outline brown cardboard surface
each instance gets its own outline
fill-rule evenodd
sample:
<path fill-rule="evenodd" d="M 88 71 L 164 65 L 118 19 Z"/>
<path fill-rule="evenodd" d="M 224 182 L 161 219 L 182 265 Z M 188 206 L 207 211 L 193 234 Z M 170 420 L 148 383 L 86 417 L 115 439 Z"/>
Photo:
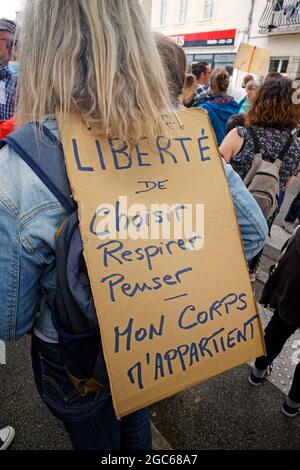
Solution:
<path fill-rule="evenodd" d="M 256 46 L 249 69 L 249 73 L 252 73 L 263 76 L 267 74 L 269 69 L 270 59 L 270 50 L 262 48 L 257 48 Z"/>
<path fill-rule="evenodd" d="M 79 203 L 80 228 L 84 245 L 84 253 L 88 269 L 100 327 L 104 354 L 109 374 L 113 400 L 117 416 L 123 416 L 263 354 L 264 348 L 260 322 L 250 283 L 239 231 L 221 159 L 216 146 L 215 138 L 206 112 L 199 109 L 191 109 L 165 115 L 171 129 L 158 139 L 159 149 L 143 140 L 139 146 L 129 150 L 116 139 L 109 142 L 93 130 L 89 130 L 78 115 L 72 114 L 60 128 L 68 172 L 74 196 Z M 103 212 L 99 212 L 99 205 L 114 208 L 120 196 L 128 196 L 128 208 L 137 203 L 143 203 L 151 213 L 153 204 L 204 205 L 204 232 L 200 231 L 199 250 L 186 249 L 192 247 L 184 235 L 180 241 L 170 238 L 130 239 L 118 240 L 118 231 L 105 240 L 99 238 L 99 222 L 104 219 Z M 133 212 L 130 219 L 118 218 L 121 228 L 129 221 L 129 229 L 133 222 Z M 158 253 L 149 260 L 141 257 L 149 250 Z M 103 245 L 117 250 L 106 257 Z M 108 281 L 116 283 L 113 287 Z"/>
<path fill-rule="evenodd" d="M 251 63 L 254 50 L 254 46 L 248 45 L 250 44 L 240 43 L 239 48 L 237 52 L 235 61 L 234 66 L 234 68 L 245 72 L 249 72 L 249 68 Z"/>
<path fill-rule="evenodd" d="M 270 59 L 270 51 L 267 49 L 260 48 L 243 43 L 241 43 L 238 50 L 235 61 L 234 68 L 246 72 L 264 76 L 268 71 Z"/>

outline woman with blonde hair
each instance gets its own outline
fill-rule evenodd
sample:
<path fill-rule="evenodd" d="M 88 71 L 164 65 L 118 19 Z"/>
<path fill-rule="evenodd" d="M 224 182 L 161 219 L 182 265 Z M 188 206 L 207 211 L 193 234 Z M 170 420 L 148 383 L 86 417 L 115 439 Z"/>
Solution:
<path fill-rule="evenodd" d="M 24 144 L 23 155 L 18 146 L 13 144 L 26 125 L 8 137 L 7 143 L 1 151 L 0 192 L 0 340 L 16 340 L 28 333 L 32 332 L 32 360 L 35 379 L 39 393 L 51 412 L 63 422 L 75 449 L 109 450 L 114 449 L 151 449 L 151 428 L 147 410 L 141 410 L 127 416 L 120 421 L 115 416 L 109 387 L 84 395 L 78 393 L 65 369 L 65 364 L 60 349 L 60 338 L 50 310 L 57 289 L 55 251 L 55 234 L 67 216 L 67 208 L 72 204 L 67 188 L 62 193 L 47 185 L 47 170 L 39 174 L 32 162 L 32 153 L 38 140 L 43 153 L 40 163 L 46 165 L 46 159 L 49 171 L 56 155 L 62 158 L 62 178 L 65 171 L 55 110 L 59 110 L 64 118 L 72 111 L 80 112 L 85 122 L 90 122 L 105 136 L 114 135 L 135 145 L 144 135 L 152 140 L 163 127 L 161 110 L 169 106 L 167 88 L 163 69 L 151 31 L 138 0 L 28 0 L 23 13 L 19 39 L 20 74 L 17 119 L 20 127 L 30 123 L 37 123 L 35 134 Z"/>
<path fill-rule="evenodd" d="M 192 74 L 187 74 L 186 77 L 185 84 L 183 89 L 182 96 L 183 105 L 187 107 L 191 107 L 192 105 L 197 86 L 197 82 L 195 76 Z"/>

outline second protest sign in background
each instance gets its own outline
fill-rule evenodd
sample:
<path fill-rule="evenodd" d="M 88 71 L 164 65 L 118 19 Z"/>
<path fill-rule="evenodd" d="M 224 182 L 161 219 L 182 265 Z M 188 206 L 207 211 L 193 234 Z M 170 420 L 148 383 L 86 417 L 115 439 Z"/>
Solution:
<path fill-rule="evenodd" d="M 104 139 L 94 130 L 89 130 L 78 115 L 72 114 L 61 130 L 68 172 L 74 194 L 80 205 L 80 228 L 85 247 L 84 252 L 99 320 L 103 349 L 108 370 L 116 415 L 122 416 L 164 398 L 262 354 L 264 350 L 260 323 L 250 283 L 238 227 L 221 159 L 217 150 L 214 136 L 206 113 L 201 110 L 183 110 L 175 114 L 165 115 L 168 130 L 151 145 L 145 140 L 130 149 L 116 138 Z M 187 216 L 184 232 L 180 237 L 173 227 Z M 189 224 L 191 212 L 193 225 Z"/>

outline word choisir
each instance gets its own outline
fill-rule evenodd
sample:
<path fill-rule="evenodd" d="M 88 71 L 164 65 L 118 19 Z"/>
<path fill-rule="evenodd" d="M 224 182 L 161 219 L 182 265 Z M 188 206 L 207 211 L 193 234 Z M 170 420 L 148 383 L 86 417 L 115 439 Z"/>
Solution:
<path fill-rule="evenodd" d="M 109 151 L 106 150 L 104 155 L 102 145 L 99 140 L 95 139 L 95 150 L 97 153 L 99 164 L 95 167 L 87 166 L 84 161 L 84 152 L 79 145 L 77 139 L 72 139 L 72 143 L 74 156 L 78 170 L 82 172 L 89 172 L 111 170 L 127 170 L 136 167 L 150 167 L 158 163 L 162 165 L 176 164 L 182 161 L 189 163 L 196 158 L 200 162 L 206 162 L 212 159 L 209 154 L 210 149 L 207 143 L 209 137 L 202 128 L 201 135 L 196 139 L 189 137 L 182 137 L 170 138 L 162 136 L 158 136 L 154 145 L 155 151 L 148 152 L 141 149 L 141 145 L 147 138 L 143 138 L 140 145 L 134 145 L 130 151 L 127 143 L 117 138 L 112 138 L 107 141 Z M 155 162 L 153 156 L 158 158 Z"/>

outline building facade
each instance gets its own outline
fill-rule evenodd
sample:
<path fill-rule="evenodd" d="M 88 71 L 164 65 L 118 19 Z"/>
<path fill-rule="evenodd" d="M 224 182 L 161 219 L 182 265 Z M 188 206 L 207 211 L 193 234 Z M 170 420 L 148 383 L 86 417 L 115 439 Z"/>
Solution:
<path fill-rule="evenodd" d="M 185 49 L 187 56 L 189 62 L 204 60 L 210 63 L 215 67 L 234 62 L 235 56 L 239 43 L 245 40 L 245 36 L 248 30 L 248 17 L 250 12 L 249 5 L 249 0 L 202 0 L 152 0 L 152 28 L 155 30 L 171 36 Z"/>
<path fill-rule="evenodd" d="M 286 74 L 293 79 L 300 77 L 300 0 L 256 0 L 253 14 L 253 18 L 250 35 L 250 43 L 259 47 L 268 48 L 271 54 L 270 71 L 277 71 L 281 73 Z"/>
<path fill-rule="evenodd" d="M 241 42 L 249 43 L 256 46 L 270 49 L 271 55 L 270 70 L 289 74 L 293 78 L 299 75 L 300 53 L 300 0 L 151 0 L 143 0 L 148 2 L 148 11 L 151 11 L 151 23 L 154 30 L 170 36 L 184 48 L 189 62 L 205 60 L 215 67 L 234 63 L 236 53 Z"/>

